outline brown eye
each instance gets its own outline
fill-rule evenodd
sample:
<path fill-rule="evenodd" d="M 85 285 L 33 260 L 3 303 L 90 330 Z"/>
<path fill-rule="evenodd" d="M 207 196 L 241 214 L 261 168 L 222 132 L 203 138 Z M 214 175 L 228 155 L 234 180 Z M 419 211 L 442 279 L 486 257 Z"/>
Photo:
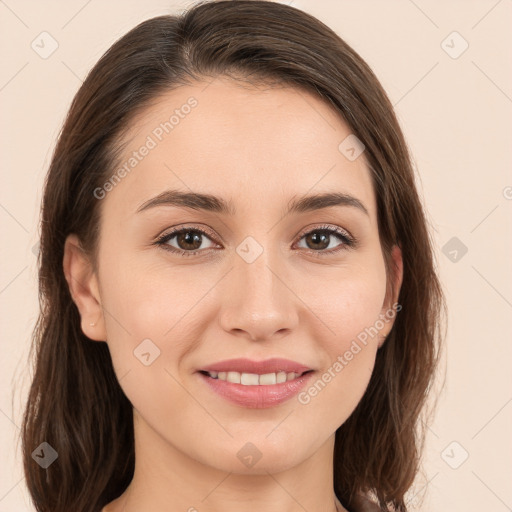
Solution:
<path fill-rule="evenodd" d="M 202 234 L 196 231 L 184 231 L 175 235 L 177 244 L 180 249 L 189 250 L 196 250 L 200 248 L 202 240 Z"/>
<path fill-rule="evenodd" d="M 196 228 L 181 228 L 170 232 L 159 237 L 155 243 L 170 252 L 178 254 L 182 256 L 193 256 L 211 249 L 215 245 L 212 241 L 213 237 L 203 230 Z M 312 254 L 316 256 L 327 256 L 336 253 L 341 250 L 351 248 L 356 246 L 356 240 L 344 230 L 327 226 L 324 226 L 307 232 L 300 237 L 301 242 L 304 238 L 306 244 L 305 248 Z M 206 247 L 201 247 L 206 239 L 211 243 Z"/>
<path fill-rule="evenodd" d="M 306 245 L 301 247 L 308 249 L 312 253 L 318 253 L 317 256 L 332 254 L 344 249 L 350 248 L 355 246 L 355 239 L 342 229 L 325 226 L 307 232 L 301 236 L 301 240 L 304 240 Z M 335 242 L 337 238 L 338 243 Z"/>
<path fill-rule="evenodd" d="M 323 232 L 317 231 L 309 234 L 305 236 L 306 243 L 309 248 L 322 250 L 327 248 L 329 244 L 330 238 L 330 234 Z"/>
<path fill-rule="evenodd" d="M 206 232 L 200 229 L 194 228 L 183 228 L 160 236 L 156 242 L 156 244 L 161 246 L 166 250 L 187 256 L 196 254 L 211 248 L 214 245 Z M 211 245 L 205 247 L 201 247 L 204 243 L 204 239 L 209 240 Z"/>

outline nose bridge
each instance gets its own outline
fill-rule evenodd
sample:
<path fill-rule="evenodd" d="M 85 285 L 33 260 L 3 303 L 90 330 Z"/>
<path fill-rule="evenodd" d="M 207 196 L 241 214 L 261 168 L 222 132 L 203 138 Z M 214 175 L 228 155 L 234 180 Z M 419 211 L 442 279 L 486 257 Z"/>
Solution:
<path fill-rule="evenodd" d="M 237 248 L 234 257 L 234 267 L 230 275 L 228 294 L 227 299 L 224 303 L 222 317 L 223 327 L 227 330 L 245 331 L 253 339 L 265 339 L 284 329 L 291 329 L 294 325 L 297 315 L 294 309 L 293 295 L 284 283 L 286 283 L 286 276 L 282 275 L 284 266 L 278 263 L 279 257 L 277 247 L 270 248 L 266 246 L 272 236 L 265 236 L 265 246 L 252 237 L 248 237 L 242 241 Z"/>
<path fill-rule="evenodd" d="M 260 255 L 256 254 L 257 249 L 250 246 L 250 242 L 246 242 L 245 245 L 241 245 L 237 251 L 239 258 L 235 265 L 236 277 L 247 285 L 242 287 L 243 295 L 250 301 L 263 304 L 268 304 L 277 298 L 276 282 L 277 278 L 272 267 L 272 262 L 271 251 L 267 248 L 263 249 Z M 240 256 L 240 252 L 244 251 L 247 246 L 249 246 L 249 252 Z M 251 259 L 245 259 L 246 256 Z"/>

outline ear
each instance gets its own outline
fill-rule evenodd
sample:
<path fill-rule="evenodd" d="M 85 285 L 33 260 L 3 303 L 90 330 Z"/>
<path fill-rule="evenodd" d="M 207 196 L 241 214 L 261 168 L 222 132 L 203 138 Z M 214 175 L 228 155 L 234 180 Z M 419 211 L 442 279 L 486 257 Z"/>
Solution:
<path fill-rule="evenodd" d="M 378 345 L 379 349 L 382 346 L 387 336 L 393 327 L 396 316 L 401 307 L 398 303 L 398 299 L 403 279 L 403 267 L 402 252 L 398 245 L 394 245 L 391 252 L 391 265 L 390 274 L 388 278 L 386 295 L 380 317 L 384 325 L 379 333 L 380 335 Z"/>
<path fill-rule="evenodd" d="M 93 270 L 91 262 L 81 247 L 79 239 L 75 234 L 71 234 L 66 239 L 64 248 L 63 265 L 64 274 L 69 287 L 71 296 L 79 311 L 81 318 L 81 328 L 84 334 L 92 340 L 99 341 L 106 341 L 106 332 L 103 312 L 97 278 Z"/>

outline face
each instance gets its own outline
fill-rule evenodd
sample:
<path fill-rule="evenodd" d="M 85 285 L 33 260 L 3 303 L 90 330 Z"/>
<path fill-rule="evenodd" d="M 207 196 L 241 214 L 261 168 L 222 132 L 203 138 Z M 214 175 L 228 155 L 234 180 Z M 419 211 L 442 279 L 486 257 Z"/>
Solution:
<path fill-rule="evenodd" d="M 101 223 L 97 274 L 89 274 L 78 258 L 72 258 L 72 236 L 68 241 L 65 263 L 67 275 L 75 273 L 85 286 L 73 293 L 82 317 L 82 329 L 91 340 L 106 340 L 120 384 L 133 406 L 140 444 L 142 435 L 207 466 L 235 473 L 260 473 L 280 471 L 300 463 L 329 442 L 360 401 L 370 379 L 379 345 L 393 325 L 395 296 L 387 295 L 384 259 L 379 240 L 375 195 L 364 155 L 350 159 L 338 147 L 352 131 L 327 104 L 307 93 L 290 88 L 254 88 L 219 78 L 210 84 L 200 83 L 169 92 L 139 116 L 131 127 L 115 180 L 95 192 L 100 201 Z M 291 366 L 226 366 L 239 374 L 206 376 L 202 371 L 218 362 L 242 358 L 261 363 L 274 358 L 286 359 Z M 218 200 L 195 199 L 193 206 L 175 192 L 213 196 Z M 338 194 L 337 202 L 304 201 L 312 195 Z M 280 382 L 298 365 L 309 372 L 286 383 Z M 269 374 L 256 387 L 222 380 L 254 382 L 254 375 Z M 262 458 L 252 467 L 243 456 L 259 453 Z M 402 272 L 398 248 L 393 254 L 401 274 L 392 284 L 399 286 Z"/>

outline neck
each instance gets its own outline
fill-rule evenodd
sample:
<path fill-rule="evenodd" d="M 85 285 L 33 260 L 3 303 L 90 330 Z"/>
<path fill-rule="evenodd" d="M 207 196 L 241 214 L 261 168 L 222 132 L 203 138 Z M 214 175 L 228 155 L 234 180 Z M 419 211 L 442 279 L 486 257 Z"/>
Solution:
<path fill-rule="evenodd" d="M 156 432 L 134 411 L 135 446 L 136 460 L 133 479 L 123 495 L 107 510 L 127 512 L 150 510 L 154 512 L 252 512 L 259 509 L 268 512 L 294 512 L 306 510 L 310 512 L 347 512 L 335 497 L 333 490 L 333 464 L 334 434 L 309 457 L 297 466 L 276 472 L 254 466 L 249 474 L 235 473 L 236 467 L 230 472 L 201 463 L 201 454 L 192 457 L 171 445 Z"/>

